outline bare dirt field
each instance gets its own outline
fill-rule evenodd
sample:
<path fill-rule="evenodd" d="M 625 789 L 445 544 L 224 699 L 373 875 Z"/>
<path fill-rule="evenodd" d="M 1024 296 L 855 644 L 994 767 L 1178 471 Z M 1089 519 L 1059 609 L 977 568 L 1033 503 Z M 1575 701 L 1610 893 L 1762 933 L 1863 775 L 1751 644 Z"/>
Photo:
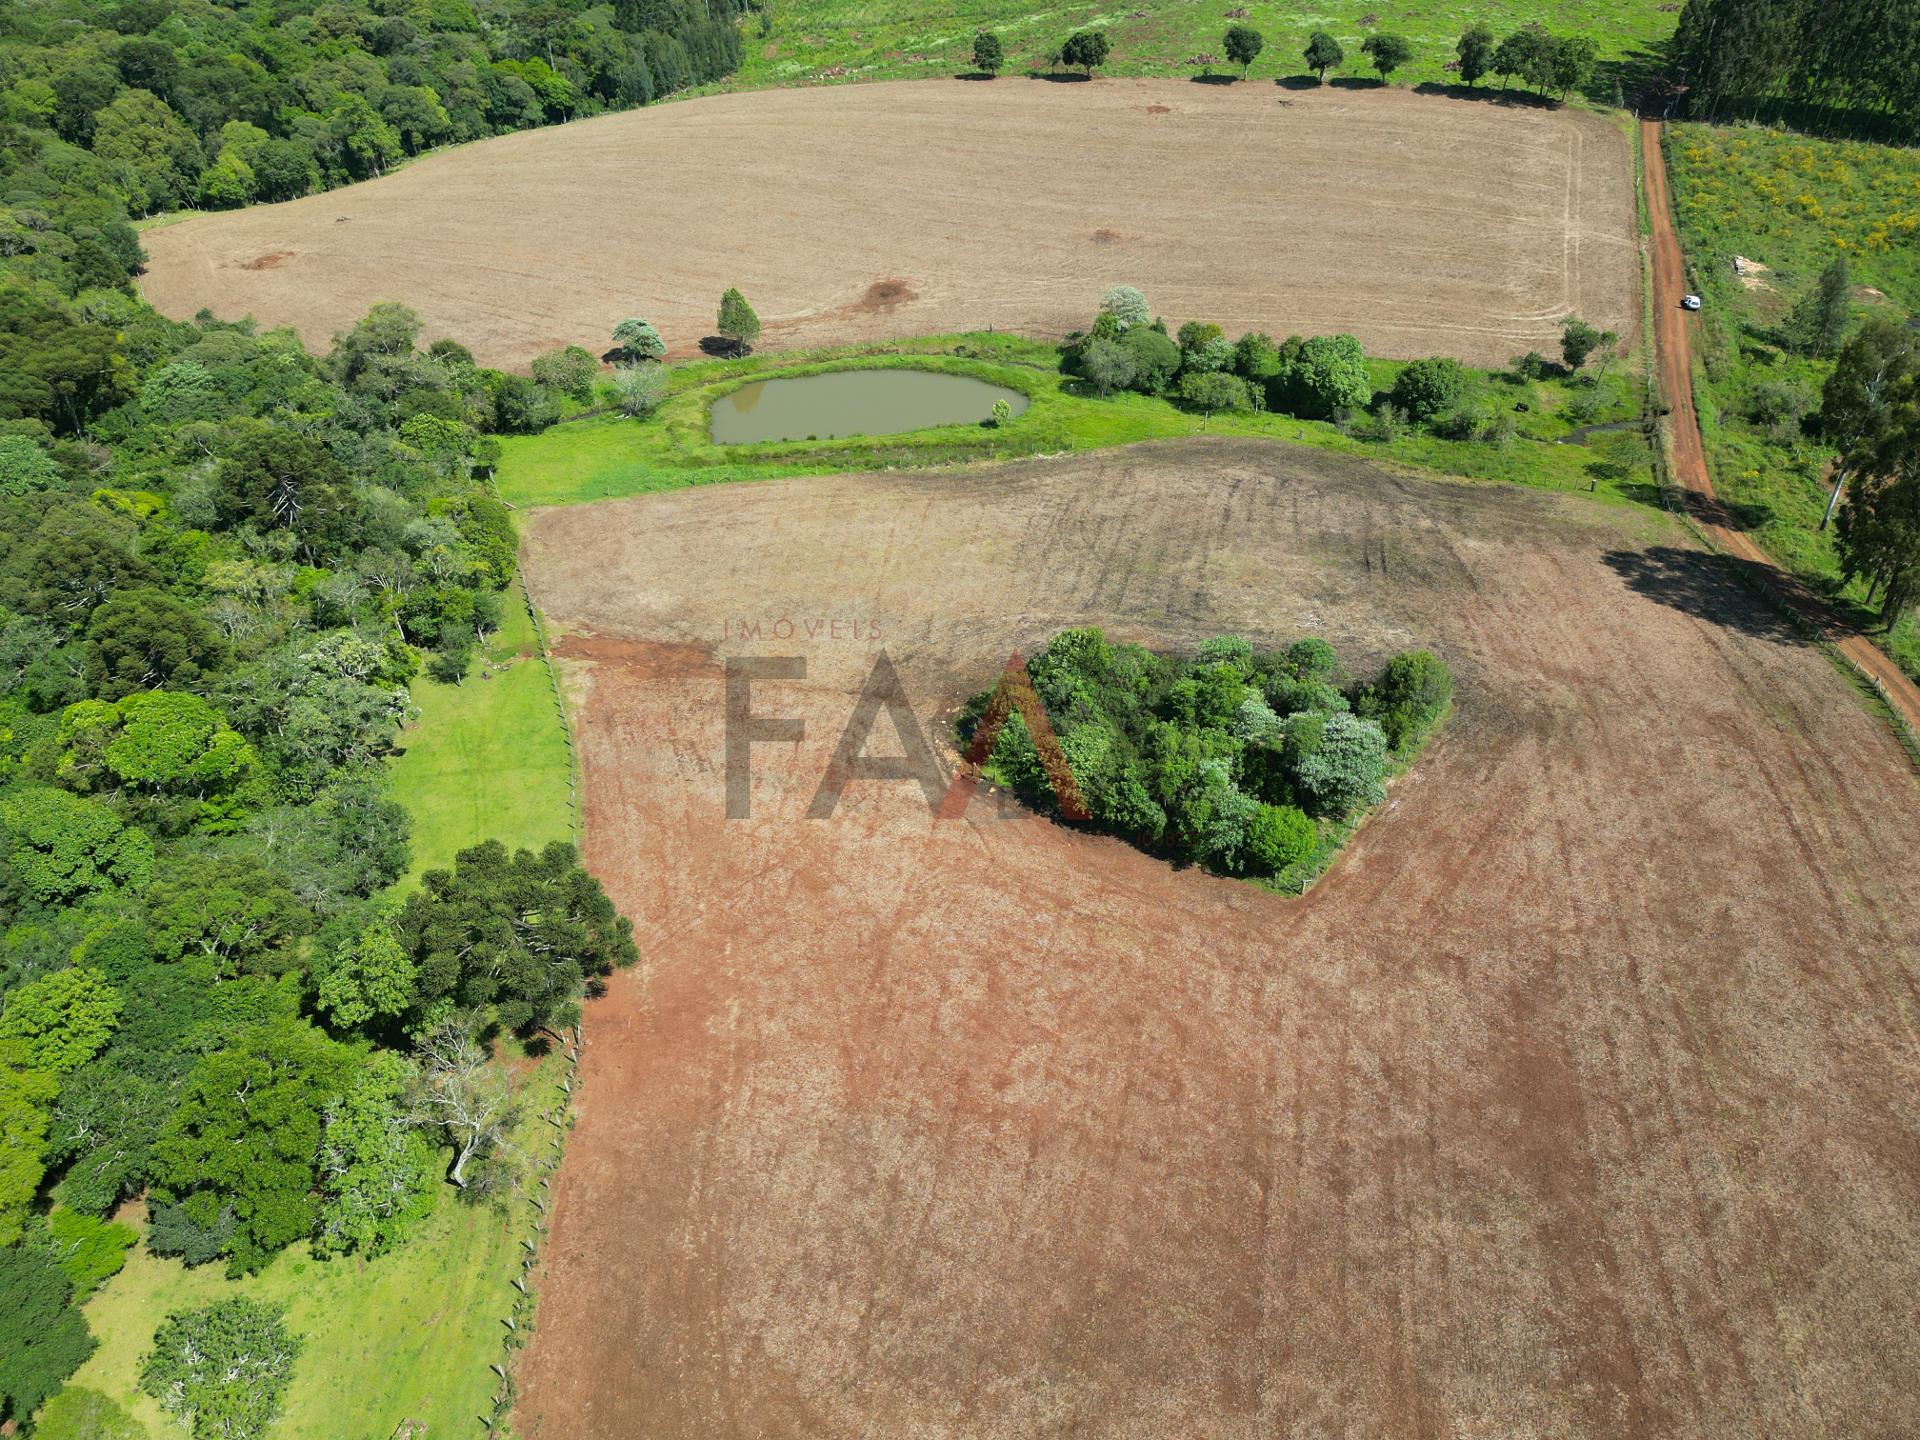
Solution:
<path fill-rule="evenodd" d="M 1910 864 L 1920 788 L 1891 736 L 1834 671 L 1660 517 L 1517 489 L 1418 482 L 1303 450 L 1203 440 L 981 470 L 854 476 L 696 490 L 535 515 L 525 544 L 536 595 L 557 623 L 579 709 L 590 863 L 637 923 L 644 961 L 589 1007 L 586 1095 L 565 1162 L 517 1421 L 533 1437 L 1175 1437 L 1899 1436 L 1920 1433 L 1920 1086 L 1920 893 Z M 964 819 L 935 823 L 913 785 L 855 781 L 834 819 L 802 818 L 874 655 L 888 651 L 927 724 L 1059 626 L 1091 622 L 1153 645 L 1182 646 L 1227 629 L 1270 643 L 1321 632 L 1359 664 L 1425 644 L 1452 662 L 1461 696 L 1448 727 L 1308 899 L 1276 898 L 976 800 Z M 806 719 L 800 742 L 756 745 L 752 819 L 723 820 L 723 657 L 802 655 L 807 679 L 755 685 L 754 712 Z"/>
<path fill-rule="evenodd" d="M 677 103 L 496 139 L 430 157 L 374 182 L 285 204 L 195 217 L 148 232 L 145 294 L 166 314 L 254 315 L 321 346 L 378 300 L 401 299 L 423 315 L 431 338 L 453 335 L 489 364 L 516 365 L 567 342 L 601 349 L 622 316 L 652 318 L 676 354 L 691 354 L 712 328 L 721 290 L 742 287 L 779 345 L 836 343 L 992 327 L 1049 336 L 1085 325 L 1106 286 L 1136 283 L 1174 324 L 1194 317 L 1283 335 L 1352 331 L 1374 352 L 1402 358 L 1441 352 L 1492 365 L 1528 349 L 1555 350 L 1560 319 L 1571 311 L 1624 334 L 1638 329 L 1636 228 L 1629 146 L 1620 131 L 1589 114 L 1368 89 L 1289 90 L 1265 83 L 1226 86 L 1128 79 L 1075 84 L 1011 78 L 989 84 L 942 80 L 730 95 Z"/>

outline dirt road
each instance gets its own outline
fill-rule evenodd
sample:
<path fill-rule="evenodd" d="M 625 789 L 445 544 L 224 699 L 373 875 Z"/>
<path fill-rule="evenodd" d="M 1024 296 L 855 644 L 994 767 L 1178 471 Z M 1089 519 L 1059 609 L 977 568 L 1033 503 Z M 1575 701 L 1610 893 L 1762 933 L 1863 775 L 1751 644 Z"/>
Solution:
<path fill-rule="evenodd" d="M 1916 733 L 1920 733 L 1920 689 L 1889 657 L 1796 578 L 1779 569 L 1760 547 L 1733 525 L 1715 493 L 1694 406 L 1691 378 L 1691 317 L 1679 304 L 1687 289 L 1683 257 L 1673 220 L 1658 121 L 1642 120 L 1646 193 L 1653 234 L 1653 314 L 1661 391 L 1670 408 L 1674 476 L 1688 492 L 1694 513 L 1716 547 L 1762 569 L 1766 580 L 1822 631 L 1847 659 L 1878 681 L 1887 699 Z"/>

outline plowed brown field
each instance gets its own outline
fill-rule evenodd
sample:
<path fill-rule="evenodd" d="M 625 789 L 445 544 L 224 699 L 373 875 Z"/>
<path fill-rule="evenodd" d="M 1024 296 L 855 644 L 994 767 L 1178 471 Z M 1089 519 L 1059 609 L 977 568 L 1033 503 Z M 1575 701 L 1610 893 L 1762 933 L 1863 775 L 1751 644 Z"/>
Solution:
<path fill-rule="evenodd" d="M 1378 90 L 1288 91 L 1266 83 L 1219 86 L 1135 79 L 1063 85 L 1010 77 L 991 84 L 933 81 L 730 95 L 666 105 L 498 139 L 433 156 L 374 182 L 286 204 L 191 218 L 147 233 L 146 295 L 162 310 L 293 325 L 319 347 L 378 300 L 399 299 L 421 312 L 431 337 L 453 335 L 489 364 L 516 365 L 562 343 L 606 347 L 613 324 L 628 314 L 652 318 L 677 354 L 691 353 L 712 328 L 720 290 L 739 285 L 767 323 L 770 344 L 820 344 L 994 327 L 1049 336 L 1085 324 L 1106 286 L 1136 283 L 1167 316 L 1285 334 L 1353 331 L 1376 353 L 1404 357 L 1444 352 L 1489 365 L 1531 348 L 1555 351 L 1560 319 L 1571 311 L 1623 333 L 1637 329 L 1635 225 L 1629 149 L 1621 133 L 1592 115 Z"/>
<path fill-rule="evenodd" d="M 689 491 L 537 515 L 526 556 L 579 698 L 590 862 L 638 924 L 645 964 L 589 1007 L 586 1096 L 565 1163 L 517 1421 L 538 1438 L 851 1437 L 1905 1436 L 1920 1432 L 1920 1051 L 1916 1048 L 1920 793 L 1904 755 L 1833 669 L 1660 517 L 1516 489 L 1421 483 L 1305 451 L 1206 440 L 962 472 L 850 476 Z M 1235 629 L 1265 642 L 1322 632 L 1357 662 L 1428 644 L 1454 664 L 1461 697 L 1448 727 L 1311 897 L 1288 902 L 975 800 L 965 820 L 934 823 L 914 786 L 857 781 L 831 821 L 802 815 L 874 655 L 884 646 L 928 722 L 1059 626 L 1091 622 L 1159 646 Z M 806 718 L 800 743 L 757 746 L 753 818 L 722 820 L 723 656 L 804 655 L 806 680 L 756 685 L 755 712 Z"/>

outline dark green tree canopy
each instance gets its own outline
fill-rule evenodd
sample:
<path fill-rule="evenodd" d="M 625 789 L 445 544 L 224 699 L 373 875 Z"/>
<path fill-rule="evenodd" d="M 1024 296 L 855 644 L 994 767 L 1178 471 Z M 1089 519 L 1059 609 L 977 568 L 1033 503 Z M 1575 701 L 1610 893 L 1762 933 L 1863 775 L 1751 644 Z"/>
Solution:
<path fill-rule="evenodd" d="M 1110 44 L 1105 31 L 1096 29 L 1075 31 L 1062 45 L 1061 62 L 1070 66 L 1083 67 L 1090 78 L 1093 71 L 1105 63 L 1110 53 Z"/>
<path fill-rule="evenodd" d="M 1315 31 L 1311 35 L 1303 57 L 1308 68 L 1314 71 L 1323 83 L 1328 69 L 1336 69 L 1345 62 L 1344 50 L 1333 36 L 1324 31 Z"/>
<path fill-rule="evenodd" d="M 413 1012 L 419 1023 L 432 1023 L 449 1010 L 472 1012 L 484 1023 L 523 1033 L 574 1024 L 585 986 L 636 960 L 631 921 L 619 916 L 597 881 L 580 866 L 572 846 L 556 842 L 537 853 L 521 849 L 509 855 L 504 846 L 492 841 L 459 853 L 453 870 L 428 871 L 420 890 L 408 898 L 396 922 L 396 933 L 417 974 Z"/>

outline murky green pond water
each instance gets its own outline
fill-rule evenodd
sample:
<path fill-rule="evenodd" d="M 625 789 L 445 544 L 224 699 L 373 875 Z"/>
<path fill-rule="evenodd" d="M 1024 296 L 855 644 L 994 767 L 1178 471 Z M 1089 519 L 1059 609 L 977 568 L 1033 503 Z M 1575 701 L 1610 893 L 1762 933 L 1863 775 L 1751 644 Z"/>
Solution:
<path fill-rule="evenodd" d="M 843 371 L 790 379 L 777 378 L 751 383 L 718 399 L 712 408 L 712 440 L 724 444 L 895 433 L 948 424 L 981 422 L 990 416 L 994 402 L 1005 399 L 1015 416 L 1029 408 L 1029 398 L 1018 391 L 965 376 L 907 369 Z"/>

